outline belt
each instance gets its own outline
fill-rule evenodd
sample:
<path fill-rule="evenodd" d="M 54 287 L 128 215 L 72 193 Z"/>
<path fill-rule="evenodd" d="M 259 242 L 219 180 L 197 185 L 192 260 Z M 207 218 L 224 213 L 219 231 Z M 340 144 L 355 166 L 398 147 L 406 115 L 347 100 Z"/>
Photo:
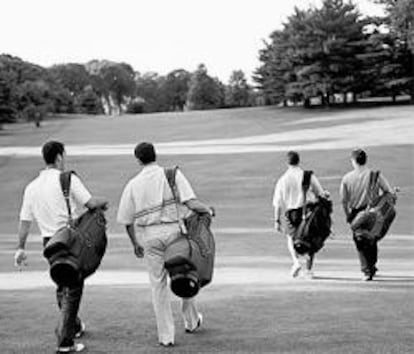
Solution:
<path fill-rule="evenodd" d="M 168 222 L 157 222 L 149 224 L 144 225 L 142 224 L 137 224 L 138 227 L 142 227 L 144 228 L 153 226 L 168 225 L 174 224 L 178 224 L 178 221 L 172 221 Z"/>

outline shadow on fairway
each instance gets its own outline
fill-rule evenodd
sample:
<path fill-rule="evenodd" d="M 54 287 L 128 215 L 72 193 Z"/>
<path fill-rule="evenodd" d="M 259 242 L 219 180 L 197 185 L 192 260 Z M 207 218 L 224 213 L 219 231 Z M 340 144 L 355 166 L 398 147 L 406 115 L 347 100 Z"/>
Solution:
<path fill-rule="evenodd" d="M 375 277 L 374 277 L 373 281 L 375 282 L 394 283 L 399 283 L 403 282 L 410 283 L 414 283 L 414 276 L 409 276 L 401 275 L 403 276 L 383 275 L 379 275 Z M 347 282 L 352 281 L 357 282 L 361 282 L 361 279 L 356 277 L 357 278 L 345 277 L 336 277 L 314 276 L 313 280 L 314 279 L 316 280 L 337 281 L 342 281 Z"/>
<path fill-rule="evenodd" d="M 313 279 L 316 280 L 336 281 L 344 281 L 348 282 L 351 281 L 360 281 L 360 279 L 355 277 L 356 278 L 346 277 L 338 277 L 320 276 L 314 276 Z"/>

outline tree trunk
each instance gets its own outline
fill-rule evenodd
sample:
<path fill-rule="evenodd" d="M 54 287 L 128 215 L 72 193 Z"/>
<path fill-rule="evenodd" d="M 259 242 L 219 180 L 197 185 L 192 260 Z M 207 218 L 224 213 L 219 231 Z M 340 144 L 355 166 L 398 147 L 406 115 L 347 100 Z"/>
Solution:
<path fill-rule="evenodd" d="M 284 99 L 283 102 L 283 107 L 288 107 L 288 103 L 286 99 Z"/>
<path fill-rule="evenodd" d="M 306 108 L 310 108 L 311 104 L 310 102 L 310 98 L 305 98 L 304 103 L 304 107 Z"/>
<path fill-rule="evenodd" d="M 357 97 L 355 93 L 356 92 L 352 92 L 352 103 L 357 103 Z"/>
<path fill-rule="evenodd" d="M 414 50 L 412 47 L 411 51 L 412 50 L 410 54 L 409 53 L 410 58 L 409 59 L 410 67 L 411 79 L 412 79 L 410 87 L 411 103 L 414 104 Z"/>
<path fill-rule="evenodd" d="M 347 103 L 347 95 L 346 91 L 343 95 L 343 101 L 344 105 L 347 105 L 348 101 Z"/>

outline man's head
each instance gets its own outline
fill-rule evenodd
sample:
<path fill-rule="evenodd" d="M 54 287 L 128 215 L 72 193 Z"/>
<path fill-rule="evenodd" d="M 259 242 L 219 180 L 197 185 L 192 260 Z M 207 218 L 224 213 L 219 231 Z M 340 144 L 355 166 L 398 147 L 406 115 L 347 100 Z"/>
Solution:
<path fill-rule="evenodd" d="M 363 166 L 366 164 L 367 160 L 367 155 L 364 150 L 360 149 L 356 149 L 351 152 L 351 160 L 354 167 L 359 166 Z"/>
<path fill-rule="evenodd" d="M 136 146 L 134 153 L 136 158 L 139 160 L 142 165 L 147 165 L 151 163 L 156 161 L 156 155 L 155 150 L 153 144 L 146 142 L 142 142 Z"/>
<path fill-rule="evenodd" d="M 287 154 L 287 161 L 288 165 L 293 166 L 297 166 L 299 164 L 300 160 L 299 154 L 297 152 L 293 151 L 289 151 Z"/>
<path fill-rule="evenodd" d="M 58 168 L 63 170 L 64 164 L 64 156 L 65 152 L 64 145 L 63 143 L 56 141 L 49 141 L 43 145 L 42 150 L 42 155 L 46 165 L 52 165 Z"/>

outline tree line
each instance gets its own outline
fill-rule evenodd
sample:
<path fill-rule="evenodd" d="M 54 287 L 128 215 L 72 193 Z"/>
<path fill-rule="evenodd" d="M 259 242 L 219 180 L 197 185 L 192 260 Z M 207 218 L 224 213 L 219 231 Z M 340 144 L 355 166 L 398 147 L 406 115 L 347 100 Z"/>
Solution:
<path fill-rule="evenodd" d="M 175 70 L 164 76 L 151 72 L 141 74 L 133 69 L 131 65 L 104 60 L 93 60 L 85 64 L 72 63 L 56 65 L 46 68 L 3 53 L 0 58 L 0 123 L 9 122 L 19 118 L 38 122 L 48 113 L 120 114 L 125 112 L 130 113 L 181 111 L 187 109 L 207 109 L 250 106 L 255 104 L 256 94 L 252 87 L 248 85 L 245 75 L 241 70 L 234 70 L 227 85 L 218 79 L 210 76 L 205 65 L 201 64 L 193 73 L 182 69 Z"/>
<path fill-rule="evenodd" d="M 340 0 L 324 0 L 319 8 L 311 7 L 304 9 L 295 8 L 294 12 L 283 25 L 282 29 L 274 31 L 259 54 L 261 65 L 255 72 L 254 79 L 261 89 L 267 104 L 273 104 L 303 102 L 305 106 L 310 106 L 313 100 L 322 105 L 330 105 L 339 97 L 341 102 L 346 104 L 349 100 L 356 101 L 357 97 L 372 96 L 392 96 L 395 101 L 397 95 L 406 94 L 411 95 L 411 101 L 414 102 L 414 0 L 375 0 L 385 7 L 386 15 L 382 17 L 362 17 L 353 3 Z"/>

